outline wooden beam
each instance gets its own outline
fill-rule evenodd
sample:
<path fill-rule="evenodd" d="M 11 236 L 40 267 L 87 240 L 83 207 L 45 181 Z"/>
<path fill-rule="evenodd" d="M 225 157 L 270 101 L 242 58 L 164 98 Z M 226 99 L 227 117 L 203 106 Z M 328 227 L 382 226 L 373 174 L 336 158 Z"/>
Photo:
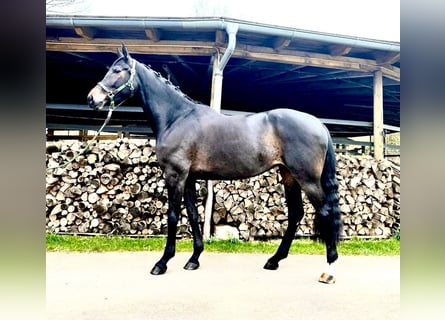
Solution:
<path fill-rule="evenodd" d="M 292 40 L 287 38 L 280 38 L 275 42 L 274 47 L 274 49 L 277 50 L 281 50 L 287 48 L 290 44 Z"/>
<path fill-rule="evenodd" d="M 253 60 L 249 60 L 246 62 L 238 64 L 238 66 L 231 67 L 229 70 L 225 71 L 225 75 L 231 74 L 235 72 L 244 68 L 250 68 L 251 65 L 255 64 L 255 61 Z"/>
<path fill-rule="evenodd" d="M 93 39 L 89 40 L 73 38 L 60 38 L 59 41 L 46 41 L 46 49 L 49 51 L 62 51 L 103 52 L 115 52 L 121 45 L 121 43 L 125 43 L 130 52 L 145 54 L 174 55 L 184 55 L 209 56 L 214 54 L 217 49 L 214 42 L 184 41 L 160 41 L 156 42 L 148 40 L 112 39 Z M 249 60 L 265 61 L 326 68 L 339 69 L 351 71 L 360 71 L 373 72 L 383 68 L 374 60 L 321 54 L 290 50 L 276 50 L 272 48 L 244 45 L 236 47 L 232 56 Z M 391 67 L 385 67 L 384 72 L 387 76 L 397 78 L 397 68 Z M 225 48 L 220 48 L 220 54 L 224 53 Z"/>
<path fill-rule="evenodd" d="M 192 74 L 197 78 L 200 76 L 196 70 L 189 66 L 185 60 L 181 57 L 177 55 L 173 56 L 176 61 L 177 61 Z"/>
<path fill-rule="evenodd" d="M 388 53 L 383 55 L 379 55 L 376 57 L 376 61 L 382 65 L 390 65 L 395 63 L 400 60 L 400 52 L 396 52 L 398 53 Z"/>
<path fill-rule="evenodd" d="M 72 41 L 75 39 L 71 38 L 69 39 L 61 39 L 57 42 L 49 41 L 46 44 L 46 50 L 51 51 L 89 52 L 116 52 L 123 42 L 131 53 L 169 55 L 202 55 L 209 56 L 215 53 L 216 49 L 213 42 L 165 41 L 156 42 L 149 40 L 125 40 L 127 39 L 116 40 L 96 41 L 96 39 L 87 42 L 83 41 Z"/>
<path fill-rule="evenodd" d="M 334 57 L 329 55 L 316 54 L 305 52 L 267 53 L 269 52 L 257 52 L 251 48 L 244 50 L 235 50 L 233 55 L 234 57 L 264 61 L 293 64 L 318 67 L 358 71 L 373 71 L 378 68 L 372 60 L 359 59 L 353 58 Z"/>
<path fill-rule="evenodd" d="M 338 70 L 337 69 L 332 71 L 323 73 L 324 74 L 315 75 L 311 78 L 304 78 L 300 80 L 302 81 L 297 80 L 296 79 L 294 83 L 304 82 L 305 83 L 316 82 L 318 83 L 324 81 L 340 80 L 347 79 L 347 80 L 365 78 L 374 76 L 370 73 L 350 71 Z"/>
<path fill-rule="evenodd" d="M 274 78 L 279 77 L 281 82 L 295 81 L 296 79 L 300 79 L 301 76 L 292 74 L 293 72 L 302 68 L 304 68 L 304 66 L 292 66 L 290 67 L 277 69 L 273 71 L 269 71 L 266 75 L 255 78 L 255 83 L 260 83 L 265 80 L 269 81 Z"/>
<path fill-rule="evenodd" d="M 153 28 L 151 29 L 147 29 L 146 28 L 145 33 L 148 39 L 153 41 L 156 42 L 160 41 L 160 31 L 157 29 Z"/>
<path fill-rule="evenodd" d="M 177 80 L 173 72 L 169 67 L 167 64 L 163 64 L 162 67 L 162 68 L 167 74 L 167 79 L 176 86 L 178 86 L 179 88 L 180 84 L 178 80 Z"/>
<path fill-rule="evenodd" d="M 351 51 L 352 47 L 341 45 L 334 45 L 330 46 L 330 51 L 331 55 L 338 56 L 342 56 L 347 54 Z"/>
<path fill-rule="evenodd" d="M 93 39 L 96 33 L 96 30 L 93 28 L 79 27 L 75 27 L 75 30 L 76 34 L 86 39 L 90 39 L 89 40 Z"/>
<path fill-rule="evenodd" d="M 293 50 L 281 50 L 277 51 L 271 48 L 245 45 L 239 45 L 235 51 L 234 56 L 266 61 L 288 63 L 294 64 L 338 69 L 362 71 L 376 71 L 379 67 L 374 60 L 350 57 L 337 56 Z"/>
<path fill-rule="evenodd" d="M 400 68 L 395 67 L 391 66 L 385 66 L 387 67 L 383 67 L 379 68 L 383 73 L 384 76 L 393 80 L 400 82 Z"/>
<path fill-rule="evenodd" d="M 212 79 L 213 70 L 214 60 L 218 58 L 218 56 L 219 55 L 215 54 L 210 57 L 209 65 L 208 63 L 207 69 L 204 76 L 201 81 L 200 86 L 202 88 L 207 88 L 209 81 L 211 84 L 213 80 Z M 207 103 L 210 105 L 210 102 Z M 212 89 L 211 86 L 210 89 Z"/>
<path fill-rule="evenodd" d="M 217 30 L 215 33 L 215 46 L 219 47 L 223 47 L 226 41 L 226 34 L 225 32 L 221 30 Z"/>
<path fill-rule="evenodd" d="M 374 91 L 373 114 L 374 140 L 374 158 L 381 161 L 384 157 L 384 140 L 383 117 L 383 74 L 381 70 L 374 72 Z"/>

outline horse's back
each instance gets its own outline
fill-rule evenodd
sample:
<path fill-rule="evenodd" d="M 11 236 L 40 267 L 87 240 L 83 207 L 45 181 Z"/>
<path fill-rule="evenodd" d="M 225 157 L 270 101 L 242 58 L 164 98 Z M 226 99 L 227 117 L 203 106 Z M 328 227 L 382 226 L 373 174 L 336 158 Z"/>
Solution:
<path fill-rule="evenodd" d="M 302 112 L 290 109 L 275 109 L 267 112 L 268 120 L 285 144 L 287 142 L 295 144 L 314 144 L 315 148 L 319 143 L 323 147 L 327 146 L 329 133 L 323 123 L 317 118 L 307 113 Z"/>
<path fill-rule="evenodd" d="M 275 126 L 281 125 L 286 126 L 290 126 L 295 129 L 299 129 L 304 130 L 308 133 L 318 135 L 318 134 L 325 135 L 326 131 L 324 126 L 320 120 L 314 116 L 310 114 L 291 109 L 280 108 L 282 109 L 274 109 L 267 112 L 268 117 Z"/>

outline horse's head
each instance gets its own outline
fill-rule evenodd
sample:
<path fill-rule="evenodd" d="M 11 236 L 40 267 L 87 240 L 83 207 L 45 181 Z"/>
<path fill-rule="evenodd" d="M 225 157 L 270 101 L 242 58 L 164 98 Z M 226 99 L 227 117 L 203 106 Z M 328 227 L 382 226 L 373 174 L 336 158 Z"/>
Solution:
<path fill-rule="evenodd" d="M 110 104 L 110 108 L 115 108 L 133 95 L 135 88 L 135 69 L 136 61 L 130 57 L 124 44 L 122 46 L 122 52 L 119 51 L 119 57 L 110 68 L 103 79 L 90 91 L 87 97 L 88 105 L 95 110 L 101 110 L 106 104 Z"/>

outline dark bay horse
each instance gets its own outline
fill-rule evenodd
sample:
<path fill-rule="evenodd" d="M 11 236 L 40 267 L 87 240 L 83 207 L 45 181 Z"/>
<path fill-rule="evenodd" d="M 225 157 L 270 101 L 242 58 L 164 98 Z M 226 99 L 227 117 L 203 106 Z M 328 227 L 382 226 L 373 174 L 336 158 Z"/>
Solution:
<path fill-rule="evenodd" d="M 276 252 L 265 264 L 264 269 L 274 270 L 278 268 L 280 260 L 286 258 L 298 225 L 304 214 L 301 190 L 303 190 L 316 210 L 315 223 L 321 238 L 326 244 L 327 268 L 320 278 L 320 282 L 331 283 L 336 282 L 331 268 L 338 257 L 336 246 L 338 239 L 341 221 L 338 203 L 335 155 L 330 135 L 326 127 L 316 118 L 308 114 L 288 109 L 278 109 L 250 115 L 225 116 L 205 105 L 194 102 L 158 73 L 131 57 L 123 44 L 120 55 L 103 78 L 89 93 L 87 98 L 90 108 L 100 109 L 107 104 L 116 106 L 135 94 L 141 98 L 144 112 L 156 137 L 156 155 L 164 174 L 168 196 L 168 232 L 165 250 L 161 258 L 150 271 L 153 275 L 166 273 L 168 261 L 175 255 L 175 239 L 182 198 L 185 204 L 193 235 L 193 254 L 184 268 L 188 270 L 199 268 L 199 257 L 204 249 L 202 235 L 198 222 L 195 183 L 197 179 L 217 179 L 228 180 L 246 178 L 261 174 L 275 166 L 279 166 L 288 207 L 288 227 Z"/>

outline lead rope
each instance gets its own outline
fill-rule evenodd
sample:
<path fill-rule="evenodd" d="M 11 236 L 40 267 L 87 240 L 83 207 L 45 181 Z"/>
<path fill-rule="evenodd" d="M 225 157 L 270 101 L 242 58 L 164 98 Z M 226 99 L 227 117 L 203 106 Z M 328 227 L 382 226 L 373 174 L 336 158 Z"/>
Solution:
<path fill-rule="evenodd" d="M 123 103 L 123 102 L 116 106 L 114 106 L 114 101 L 112 100 L 107 116 L 107 117 L 102 125 L 93 138 L 89 141 L 88 142 L 84 149 L 80 151 L 77 155 L 72 158 L 64 163 L 58 166 L 47 168 L 47 172 L 48 171 L 60 168 L 64 168 L 69 164 L 76 160 L 87 151 L 90 147 L 96 140 L 99 135 L 108 123 L 111 118 L 112 112 L 119 106 Z"/>
<path fill-rule="evenodd" d="M 133 95 L 134 91 L 134 85 L 133 83 L 136 71 L 135 70 L 136 65 L 136 61 L 133 61 L 133 65 L 130 71 L 130 76 L 126 83 L 125 83 L 115 90 L 111 90 L 108 88 L 101 82 L 98 83 L 99 86 L 106 91 L 110 99 L 110 106 L 107 117 L 102 125 L 95 135 L 87 144 L 85 148 L 70 160 L 58 166 L 47 168 L 47 172 L 48 171 L 59 168 L 65 168 L 69 164 L 76 160 L 87 151 L 90 147 L 96 140 L 99 134 L 100 134 L 111 118 L 112 112 L 118 107 L 124 103 L 127 99 L 123 100 L 119 105 L 115 106 L 114 97 L 115 95 L 127 87 L 129 87 L 131 92 L 130 99 Z"/>

